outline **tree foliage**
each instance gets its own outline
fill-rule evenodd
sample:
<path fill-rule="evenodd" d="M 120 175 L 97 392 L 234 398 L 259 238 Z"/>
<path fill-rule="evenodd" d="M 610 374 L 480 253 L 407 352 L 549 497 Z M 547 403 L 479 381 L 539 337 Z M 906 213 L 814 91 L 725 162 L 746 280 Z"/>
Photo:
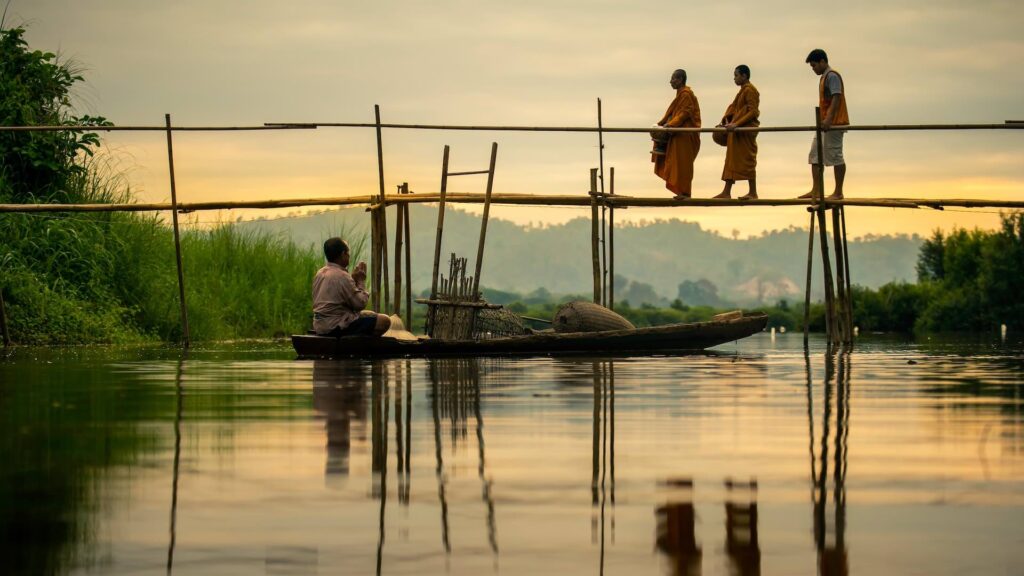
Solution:
<path fill-rule="evenodd" d="M 55 53 L 30 49 L 24 38 L 25 28 L 17 27 L 0 31 L 0 126 L 51 126 L 70 125 L 103 126 L 111 125 L 103 118 L 86 115 L 78 116 L 72 112 L 71 99 L 73 86 L 83 79 L 69 62 L 62 62 Z M 58 201 L 73 200 L 67 191 L 69 179 L 85 170 L 83 158 L 91 156 L 100 143 L 97 133 L 84 131 L 0 131 L 0 195 L 13 202 Z"/>

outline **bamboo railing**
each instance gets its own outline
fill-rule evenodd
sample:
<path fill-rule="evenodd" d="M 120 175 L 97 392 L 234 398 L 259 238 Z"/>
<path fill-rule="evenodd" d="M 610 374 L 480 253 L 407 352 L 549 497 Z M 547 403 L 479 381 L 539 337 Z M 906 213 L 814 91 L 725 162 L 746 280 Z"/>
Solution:
<path fill-rule="evenodd" d="M 902 209 L 987 208 L 1024 209 L 1024 201 L 989 199 L 851 198 L 836 200 L 823 197 L 823 190 L 810 199 L 684 199 L 622 196 L 614 193 L 614 167 L 610 195 L 604 192 L 604 135 L 612 133 L 648 133 L 654 131 L 670 133 L 761 132 L 816 132 L 820 144 L 823 131 L 816 111 L 816 125 L 724 128 L 604 127 L 599 98 L 597 126 L 538 126 L 421 124 L 381 123 L 379 106 L 375 106 L 375 122 L 297 122 L 250 125 L 173 126 L 167 114 L 165 125 L 92 126 L 84 125 L 33 126 L 0 126 L 0 132 L 166 132 L 171 190 L 171 203 L 69 204 L 0 204 L 0 213 L 111 212 L 143 212 L 168 211 L 172 213 L 184 347 L 190 343 L 177 217 L 179 213 L 237 209 L 266 209 L 320 206 L 369 206 L 374 232 L 371 239 L 374 267 L 374 303 L 400 311 L 401 271 L 401 236 L 405 237 L 406 282 L 410 281 L 408 205 L 415 203 L 446 203 L 590 207 L 593 221 L 592 246 L 595 301 L 613 307 L 614 259 L 614 208 L 643 207 L 727 207 L 802 206 L 812 212 L 808 256 L 807 305 L 809 301 L 815 215 L 818 219 L 825 279 L 829 343 L 849 344 L 852 340 L 852 313 L 848 255 L 846 243 L 845 210 L 847 206 Z M 374 128 L 377 138 L 379 189 L 377 194 L 319 198 L 243 201 L 178 202 L 174 174 L 172 132 L 205 132 L 311 130 L 320 128 Z M 481 194 L 450 192 L 430 193 L 408 193 L 407 185 L 400 194 L 385 194 L 382 132 L 383 128 L 404 130 L 598 133 L 600 168 L 595 170 L 588 195 L 491 193 Z M 1003 123 L 887 124 L 842 126 L 843 131 L 943 131 L 1024 129 L 1024 121 L 1008 120 Z M 396 233 L 395 286 L 394 306 L 388 294 L 386 208 L 399 205 L 401 234 Z M 833 241 L 837 262 L 838 301 L 834 303 L 824 213 L 833 210 Z M 0 334 L 6 347 L 10 340 L 0 292 Z M 411 292 L 407 286 L 407 313 L 411 321 Z M 596 233 L 600 206 L 600 233 Z M 805 343 L 808 322 L 805 316 Z M 484 173 L 479 171 L 449 175 Z M 603 215 L 608 210 L 607 225 Z"/>

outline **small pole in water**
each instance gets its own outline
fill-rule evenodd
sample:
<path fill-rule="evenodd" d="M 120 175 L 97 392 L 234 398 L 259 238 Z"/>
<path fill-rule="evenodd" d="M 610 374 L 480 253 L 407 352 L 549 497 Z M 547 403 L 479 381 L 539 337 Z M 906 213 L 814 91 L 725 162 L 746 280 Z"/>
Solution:
<path fill-rule="evenodd" d="M 598 196 L 597 181 L 598 169 L 591 169 L 590 178 L 590 191 L 592 215 L 592 234 L 591 238 L 592 252 L 593 288 L 593 302 L 600 305 L 602 299 L 601 274 L 599 252 L 598 228 L 599 224 L 598 217 L 598 207 L 597 200 Z"/>
<path fill-rule="evenodd" d="M 1006 324 L 1001 324 L 1001 329 L 1000 327 L 1001 333 L 1001 339 L 1005 341 L 1007 334 L 1007 328 Z"/>
<path fill-rule="evenodd" d="M 853 336 L 855 337 L 859 336 L 859 328 L 858 326 L 854 326 L 853 329 Z"/>
<path fill-rule="evenodd" d="M 606 288 L 608 296 L 608 308 L 614 311 L 614 211 L 614 204 L 608 208 L 608 274 Z M 613 165 L 610 170 L 609 192 L 611 196 L 615 196 L 615 169 Z"/>
<path fill-rule="evenodd" d="M 7 323 L 5 306 L 2 291 L 2 287 L 0 287 L 0 336 L 2 336 L 3 346 L 6 348 L 11 346 L 11 342 L 8 329 Z"/>
<path fill-rule="evenodd" d="M 771 337 L 771 341 L 775 343 L 776 337 L 776 329 L 775 327 L 771 327 L 770 331 Z"/>
<path fill-rule="evenodd" d="M 173 235 L 174 239 L 178 282 L 179 293 L 180 313 L 183 331 L 183 339 L 182 344 L 185 349 L 190 348 L 190 334 L 185 296 L 185 289 L 179 230 L 176 189 L 173 155 L 171 120 L 171 115 L 165 113 L 166 133 L 169 167 L 170 188 L 171 194 Z"/>

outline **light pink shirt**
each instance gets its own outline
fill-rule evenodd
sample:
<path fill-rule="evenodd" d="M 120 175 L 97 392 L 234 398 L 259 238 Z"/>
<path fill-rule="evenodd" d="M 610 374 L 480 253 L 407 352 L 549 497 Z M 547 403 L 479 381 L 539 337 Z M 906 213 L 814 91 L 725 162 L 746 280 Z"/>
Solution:
<path fill-rule="evenodd" d="M 365 288 L 364 282 L 356 283 L 347 270 L 335 263 L 329 262 L 317 272 L 313 280 L 312 289 L 313 310 L 314 314 L 313 329 L 318 334 L 325 334 L 337 327 L 345 328 L 359 317 L 359 312 L 365 308 L 370 295 Z"/>

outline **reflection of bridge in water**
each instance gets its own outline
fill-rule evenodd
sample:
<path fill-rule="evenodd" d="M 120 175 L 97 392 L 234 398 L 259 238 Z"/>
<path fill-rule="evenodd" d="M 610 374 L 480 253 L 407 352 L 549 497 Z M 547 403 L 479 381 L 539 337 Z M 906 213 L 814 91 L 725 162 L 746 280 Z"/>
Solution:
<path fill-rule="evenodd" d="M 326 437 L 326 475 L 348 475 L 353 427 L 370 422 L 372 497 L 380 501 L 377 570 L 382 570 L 387 530 L 385 525 L 391 461 L 397 478 L 394 492 L 401 507 L 410 506 L 412 447 L 413 397 L 412 393 L 413 363 L 409 360 L 365 362 L 316 361 L 313 374 L 313 400 L 315 409 L 324 416 Z M 846 575 L 850 569 L 845 537 L 846 517 L 845 481 L 847 470 L 847 441 L 849 433 L 850 357 L 827 355 L 824 379 L 817 400 L 809 355 L 805 357 L 813 536 L 817 557 L 817 571 L 824 575 Z M 428 393 L 434 450 L 434 474 L 440 514 L 440 543 L 446 555 L 452 553 L 454 536 L 450 524 L 450 464 L 445 461 L 446 452 L 476 436 L 476 474 L 486 515 L 486 537 L 496 565 L 499 551 L 494 481 L 488 474 L 484 428 L 485 373 L 501 360 L 443 359 L 427 361 Z M 615 542 L 616 471 L 615 466 L 616 413 L 615 360 L 576 363 L 573 371 L 590 374 L 593 383 L 592 464 L 590 487 L 592 542 L 599 547 L 599 571 L 604 572 L 606 553 Z M 690 477 L 668 477 L 658 485 L 666 500 L 655 507 L 655 547 L 665 558 L 672 574 L 696 575 L 703 572 L 704 550 L 700 542 L 696 508 L 700 486 Z M 725 523 L 724 549 L 731 574 L 760 575 L 762 557 L 758 505 L 758 480 L 726 477 L 722 480 Z M 388 459 L 393 441 L 395 455 Z"/>

